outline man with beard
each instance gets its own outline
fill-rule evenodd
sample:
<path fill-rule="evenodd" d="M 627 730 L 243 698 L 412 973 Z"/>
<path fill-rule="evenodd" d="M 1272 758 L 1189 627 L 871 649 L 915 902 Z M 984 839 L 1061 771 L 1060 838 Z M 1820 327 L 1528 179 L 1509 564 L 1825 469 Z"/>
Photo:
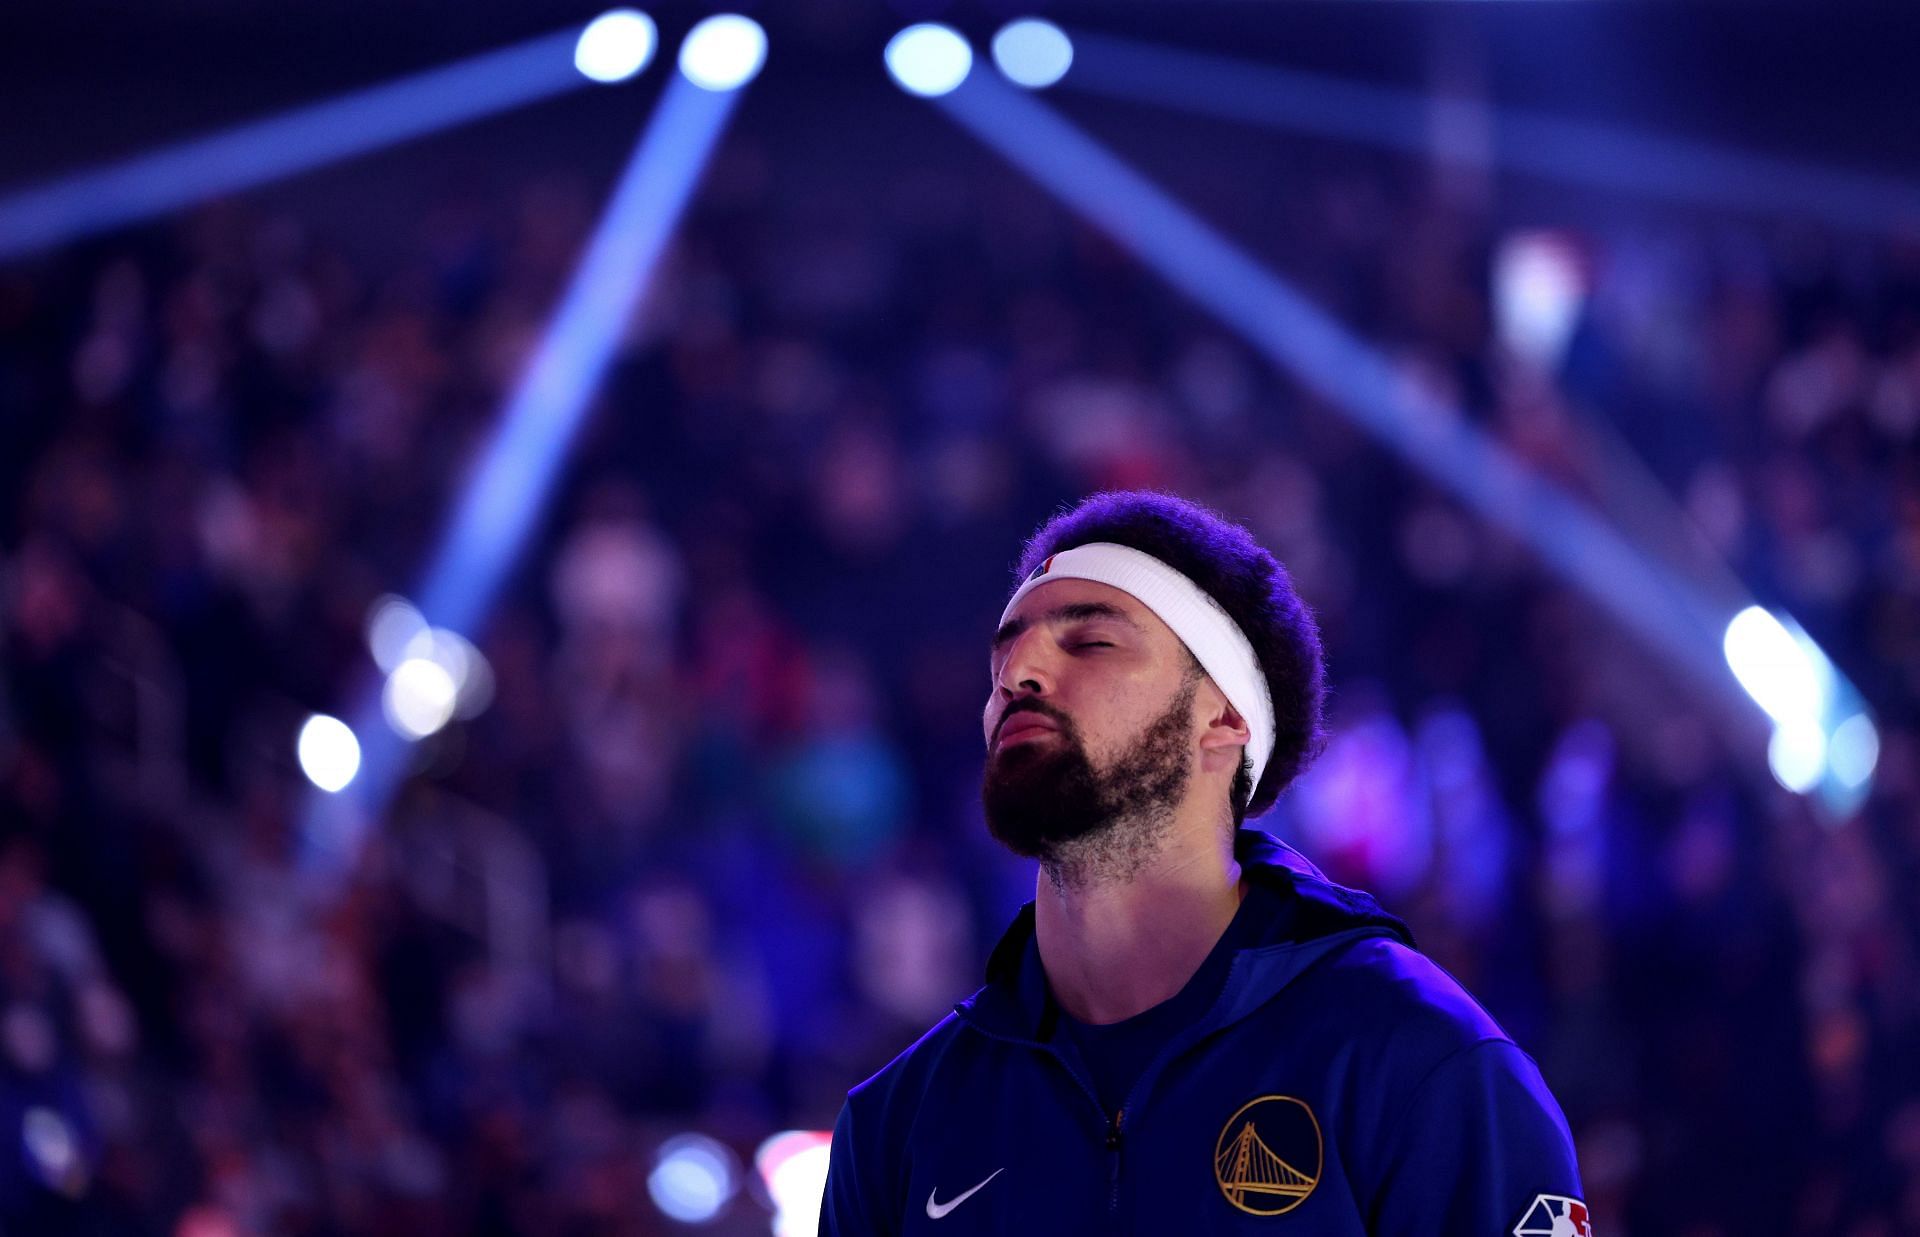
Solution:
<path fill-rule="evenodd" d="M 1280 565 L 1243 528 L 1196 504 L 1158 493 L 1099 494 L 1044 525 L 1027 545 L 1016 586 L 991 641 L 982 798 L 989 830 L 1013 852 L 1039 860 L 1036 892 L 990 957 L 986 985 L 876 1076 L 851 1091 L 836 1126 L 820 1228 L 822 1235 L 1275 1232 L 1302 1234 L 1591 1234 L 1568 1129 L 1535 1065 L 1451 978 L 1414 950 L 1408 929 L 1364 894 L 1335 885 L 1293 849 L 1242 823 L 1270 807 L 1321 746 L 1324 682 L 1317 626 Z"/>

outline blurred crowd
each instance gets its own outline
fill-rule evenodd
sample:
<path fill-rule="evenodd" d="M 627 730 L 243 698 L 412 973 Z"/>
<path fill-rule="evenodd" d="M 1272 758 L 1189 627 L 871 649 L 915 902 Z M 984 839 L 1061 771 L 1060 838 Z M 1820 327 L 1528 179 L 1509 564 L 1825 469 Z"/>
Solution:
<path fill-rule="evenodd" d="M 1609 1235 L 1920 1232 L 1920 771 L 1920 244 L 1677 218 L 1563 232 L 1583 289 L 1565 337 L 1544 350 L 1504 327 L 1497 262 L 1517 223 L 1414 164 L 1183 150 L 1177 188 L 1402 367 L 1554 479 L 1606 508 L 1624 468 L 1671 507 L 1697 561 L 1717 559 L 1808 628 L 1867 697 L 1882 730 L 1873 794 L 1838 820 L 1770 779 L 1759 722 L 1730 715 L 1529 556 L 979 150 L 801 148 L 767 122 L 732 134 L 619 357 L 503 600 L 473 638 L 493 671 L 492 706 L 413 747 L 408 781 L 343 871 L 313 863 L 294 734 L 309 712 L 345 713 L 369 672 L 368 613 L 416 581 L 596 213 L 593 179 L 537 163 L 511 195 L 434 194 L 382 253 L 354 243 L 356 222 L 234 201 L 0 271 L 0 1232 L 235 1237 L 244 1234 L 639 1234 L 682 1231 L 647 1185 L 663 1141 L 697 1130 L 745 1161 L 776 1130 L 829 1128 L 842 1096 L 977 985 L 984 956 L 1032 880 L 984 836 L 976 803 L 987 642 L 1021 538 L 1058 505 L 1105 486 L 1177 489 L 1242 519 L 1291 567 L 1328 640 L 1334 740 L 1312 771 L 1263 822 L 1347 882 L 1374 889 L 1540 1062 L 1574 1127 L 1593 1211 Z M 770 1202 L 749 1182 L 705 1231 L 766 1233 Z"/>

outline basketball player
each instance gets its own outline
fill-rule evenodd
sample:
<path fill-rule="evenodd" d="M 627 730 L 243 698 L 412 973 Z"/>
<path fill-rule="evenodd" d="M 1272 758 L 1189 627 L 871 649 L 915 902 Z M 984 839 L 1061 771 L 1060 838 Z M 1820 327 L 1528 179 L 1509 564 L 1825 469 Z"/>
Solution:
<path fill-rule="evenodd" d="M 1270 807 L 1321 744 L 1324 683 L 1317 626 L 1280 565 L 1242 528 L 1203 507 L 1164 494 L 1100 494 L 1043 526 L 1030 542 L 991 647 L 983 803 L 990 832 L 1013 852 L 1039 860 L 1037 890 L 989 959 L 986 985 L 878 1074 L 851 1091 L 836 1126 L 820 1232 L 831 1237 L 903 1234 L 1255 1233 L 1591 1236 L 1568 1127 L 1532 1061 L 1450 977 L 1414 950 L 1408 930 L 1366 895 L 1333 884 L 1296 851 L 1242 822 Z"/>

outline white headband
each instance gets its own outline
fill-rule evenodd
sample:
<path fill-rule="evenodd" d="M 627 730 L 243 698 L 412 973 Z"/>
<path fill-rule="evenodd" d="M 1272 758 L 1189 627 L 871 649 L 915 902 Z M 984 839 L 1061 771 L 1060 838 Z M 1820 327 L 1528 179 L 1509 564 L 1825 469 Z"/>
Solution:
<path fill-rule="evenodd" d="M 1250 641 L 1222 606 L 1183 574 L 1151 555 L 1121 544 L 1100 542 L 1083 545 L 1050 556 L 1012 593 L 1000 621 L 1004 625 L 1021 599 L 1032 589 L 1058 579 L 1081 579 L 1106 584 L 1130 594 L 1160 618 L 1180 639 L 1247 724 L 1251 735 L 1245 752 L 1252 762 L 1252 784 L 1256 789 L 1271 754 L 1275 736 L 1275 717 L 1268 683 Z"/>

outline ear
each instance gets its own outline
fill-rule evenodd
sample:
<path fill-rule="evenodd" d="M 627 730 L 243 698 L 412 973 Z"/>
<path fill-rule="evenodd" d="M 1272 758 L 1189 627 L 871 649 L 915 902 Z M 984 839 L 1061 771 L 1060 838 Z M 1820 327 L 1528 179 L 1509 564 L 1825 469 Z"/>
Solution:
<path fill-rule="evenodd" d="M 1205 682 L 1201 697 L 1204 726 L 1199 742 L 1205 767 L 1210 767 L 1218 760 L 1222 767 L 1238 769 L 1244 750 L 1251 741 L 1250 730 L 1242 716 L 1209 679 Z"/>

